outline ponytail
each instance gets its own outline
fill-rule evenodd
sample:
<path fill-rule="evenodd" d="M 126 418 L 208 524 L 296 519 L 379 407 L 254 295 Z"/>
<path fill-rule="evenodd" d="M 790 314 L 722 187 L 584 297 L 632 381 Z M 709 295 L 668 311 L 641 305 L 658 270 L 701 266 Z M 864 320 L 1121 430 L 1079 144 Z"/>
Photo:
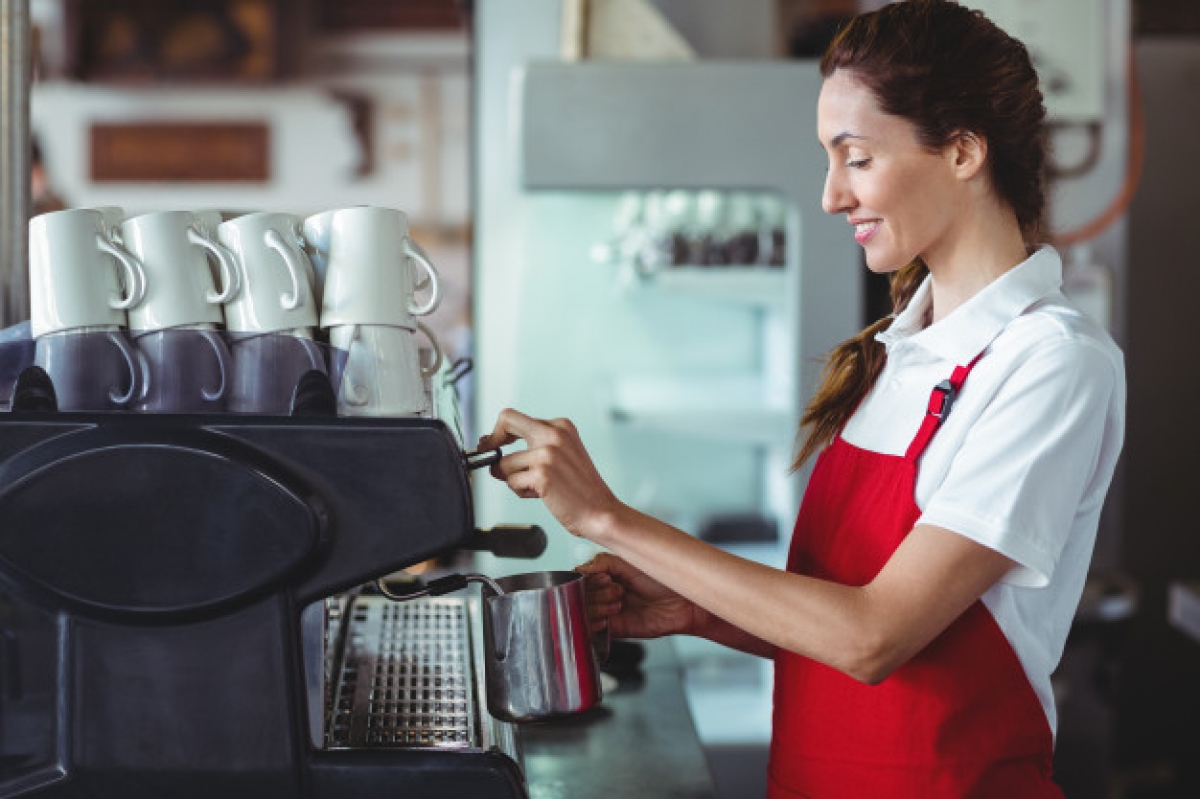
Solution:
<path fill-rule="evenodd" d="M 840 432 L 859 405 L 873 387 L 887 362 L 885 346 L 876 340 L 876 335 L 888 329 L 895 317 L 907 307 L 917 289 L 928 273 L 926 266 L 918 259 L 891 275 L 890 291 L 894 313 L 877 321 L 855 336 L 839 345 L 829 354 L 822 372 L 822 383 L 802 415 L 799 435 L 805 438 L 791 467 L 796 471 L 815 453 L 830 443 Z"/>

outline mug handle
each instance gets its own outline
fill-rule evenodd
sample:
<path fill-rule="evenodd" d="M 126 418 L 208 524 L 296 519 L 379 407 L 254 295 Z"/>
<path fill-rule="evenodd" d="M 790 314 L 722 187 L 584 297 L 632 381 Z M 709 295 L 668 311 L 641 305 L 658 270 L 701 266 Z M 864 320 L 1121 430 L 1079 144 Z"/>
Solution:
<path fill-rule="evenodd" d="M 431 343 L 434 356 L 433 362 L 429 367 L 421 366 L 421 373 L 423 377 L 430 377 L 438 371 L 443 361 L 443 357 L 440 345 L 433 333 L 425 324 L 418 320 L 415 321 L 419 330 L 424 333 Z"/>
<path fill-rule="evenodd" d="M 264 240 L 267 245 L 278 252 L 283 259 L 288 270 L 292 288 L 290 295 L 285 294 L 280 297 L 281 306 L 286 310 L 294 310 L 302 306 L 304 301 L 300 293 L 300 281 L 302 273 L 307 281 L 307 270 L 299 259 L 301 255 L 290 246 L 285 238 L 278 231 L 271 229 L 264 234 Z"/>
<path fill-rule="evenodd" d="M 316 341 L 307 338 L 297 337 L 296 339 L 301 345 L 309 359 L 310 363 L 311 369 L 327 374 L 328 368 L 325 360 L 325 356 L 320 346 Z"/>
<path fill-rule="evenodd" d="M 424 268 L 428 275 L 426 279 L 414 282 L 414 291 L 422 289 L 429 285 L 431 292 L 430 296 L 424 304 L 414 307 L 411 304 L 408 310 L 413 316 L 422 316 L 427 315 L 437 308 L 441 299 L 440 285 L 436 269 L 422 248 L 409 237 L 405 237 L 402 244 L 405 254 L 416 261 Z"/>
<path fill-rule="evenodd" d="M 201 393 L 204 400 L 210 402 L 215 402 L 221 399 L 226 393 L 228 385 L 227 374 L 228 374 L 230 354 L 222 339 L 214 331 L 204 330 L 199 332 L 213 350 L 217 360 L 220 376 L 220 383 L 217 389 L 212 392 L 205 388 L 201 387 Z"/>
<path fill-rule="evenodd" d="M 350 373 L 349 366 L 350 353 L 353 349 L 354 343 L 360 339 L 360 326 L 354 325 L 354 332 L 347 349 L 346 364 L 342 381 L 342 392 L 345 402 L 350 405 L 360 407 L 366 405 L 370 399 L 369 392 L 365 386 L 356 385 Z"/>
<path fill-rule="evenodd" d="M 125 359 L 130 375 L 130 388 L 125 394 L 118 394 L 115 388 L 111 389 L 109 393 L 109 399 L 115 404 L 122 407 L 128 405 L 134 398 L 145 399 L 149 391 L 149 366 L 143 354 L 139 351 L 135 351 L 122 334 L 115 332 L 108 332 L 107 337 L 121 352 Z"/>
<path fill-rule="evenodd" d="M 229 302 L 239 291 L 241 282 L 240 274 L 235 265 L 233 253 L 227 248 L 212 241 L 198 232 L 193 228 L 188 228 L 187 235 L 188 241 L 209 251 L 219 264 L 221 277 L 224 287 L 223 291 L 211 290 L 206 293 L 206 301 L 211 304 L 221 304 Z"/>
<path fill-rule="evenodd" d="M 125 272 L 128 295 L 123 298 L 109 298 L 109 307 L 115 310 L 125 310 L 141 303 L 145 296 L 146 290 L 146 278 L 143 266 L 137 258 L 122 248 L 117 246 L 106 237 L 100 234 L 96 234 L 96 246 L 102 251 L 116 258 Z"/>

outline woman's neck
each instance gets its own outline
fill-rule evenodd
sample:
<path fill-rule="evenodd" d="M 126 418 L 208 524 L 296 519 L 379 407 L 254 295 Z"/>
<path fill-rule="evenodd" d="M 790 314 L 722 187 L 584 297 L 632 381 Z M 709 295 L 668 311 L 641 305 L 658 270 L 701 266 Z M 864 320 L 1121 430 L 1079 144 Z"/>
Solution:
<path fill-rule="evenodd" d="M 1010 212 L 999 216 L 990 214 L 978 224 L 965 224 L 959 227 L 954 239 L 924 259 L 931 275 L 932 303 L 930 323 L 940 321 L 992 282 L 1028 258 L 1026 245 L 1014 215 Z"/>

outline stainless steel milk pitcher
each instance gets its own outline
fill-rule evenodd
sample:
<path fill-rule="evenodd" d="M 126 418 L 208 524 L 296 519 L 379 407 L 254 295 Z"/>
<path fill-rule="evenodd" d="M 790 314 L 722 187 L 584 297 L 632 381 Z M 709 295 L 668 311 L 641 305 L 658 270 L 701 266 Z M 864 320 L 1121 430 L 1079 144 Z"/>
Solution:
<path fill-rule="evenodd" d="M 448 593 L 465 587 L 469 581 L 482 583 L 484 654 L 488 710 L 494 717 L 513 722 L 533 721 L 582 712 L 599 703 L 602 697 L 599 668 L 593 646 L 586 610 L 583 574 L 570 571 L 543 571 L 492 579 L 480 574 L 454 575 L 432 581 L 422 590 L 406 594 L 396 594 L 379 585 L 382 594 L 398 600 Z"/>

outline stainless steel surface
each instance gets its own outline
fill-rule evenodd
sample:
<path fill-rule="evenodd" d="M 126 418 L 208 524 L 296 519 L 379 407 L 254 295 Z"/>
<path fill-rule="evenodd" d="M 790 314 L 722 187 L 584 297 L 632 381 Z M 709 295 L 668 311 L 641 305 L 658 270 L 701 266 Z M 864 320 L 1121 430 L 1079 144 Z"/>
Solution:
<path fill-rule="evenodd" d="M 496 579 L 503 594 L 484 589 L 484 652 L 487 680 L 487 707 L 494 716 L 510 721 L 531 721 L 583 712 L 600 702 L 602 691 L 586 613 L 583 577 L 577 572 L 555 571 L 514 575 Z"/>
<path fill-rule="evenodd" d="M 7 326 L 28 318 L 27 230 L 30 202 L 30 94 L 32 66 L 30 40 L 29 0 L 0 0 L 0 325 Z"/>

